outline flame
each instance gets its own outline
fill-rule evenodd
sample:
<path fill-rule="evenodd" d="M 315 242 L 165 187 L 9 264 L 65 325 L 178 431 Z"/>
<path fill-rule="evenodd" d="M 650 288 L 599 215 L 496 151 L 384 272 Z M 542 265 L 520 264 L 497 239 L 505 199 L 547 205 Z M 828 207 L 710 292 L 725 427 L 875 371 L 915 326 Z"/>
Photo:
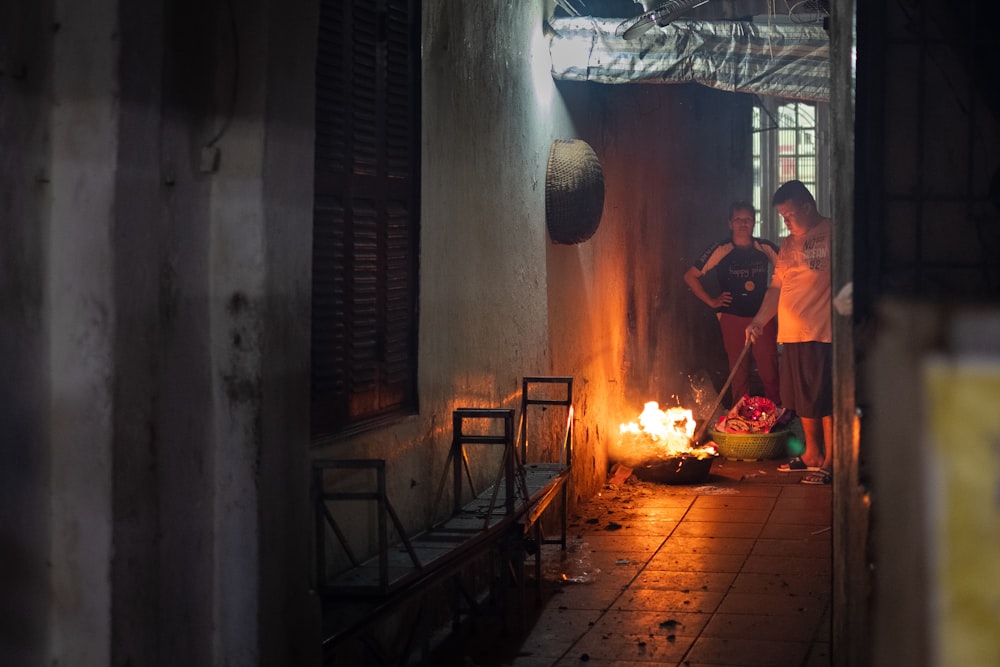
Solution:
<path fill-rule="evenodd" d="M 683 455 L 693 455 L 699 458 L 715 455 L 714 448 L 707 447 L 703 448 L 694 447 L 691 439 L 697 427 L 692 410 L 681 407 L 672 407 L 662 411 L 656 401 L 645 402 L 644 408 L 637 421 L 620 424 L 620 437 L 616 451 L 611 454 L 619 460 L 631 466 L 657 459 L 665 459 Z"/>
<path fill-rule="evenodd" d="M 638 421 L 620 425 L 620 432 L 625 433 L 647 434 L 654 442 L 662 443 L 664 448 L 671 449 L 685 450 L 689 448 L 689 442 L 694 433 L 696 426 L 692 411 L 681 407 L 672 407 L 664 411 L 659 409 L 659 404 L 654 401 L 645 403 L 643 412 L 639 416 Z"/>

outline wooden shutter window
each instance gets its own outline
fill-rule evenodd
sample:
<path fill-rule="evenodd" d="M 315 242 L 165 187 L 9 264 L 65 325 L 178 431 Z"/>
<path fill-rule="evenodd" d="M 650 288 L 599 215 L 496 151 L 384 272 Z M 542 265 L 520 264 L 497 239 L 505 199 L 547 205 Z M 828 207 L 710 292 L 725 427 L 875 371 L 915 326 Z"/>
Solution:
<path fill-rule="evenodd" d="M 419 167 L 419 22 L 416 2 L 405 0 L 362 1 L 322 0 L 316 78 L 316 135 L 313 255 L 312 350 L 312 420 L 314 437 L 346 432 L 416 408 L 416 316 Z"/>

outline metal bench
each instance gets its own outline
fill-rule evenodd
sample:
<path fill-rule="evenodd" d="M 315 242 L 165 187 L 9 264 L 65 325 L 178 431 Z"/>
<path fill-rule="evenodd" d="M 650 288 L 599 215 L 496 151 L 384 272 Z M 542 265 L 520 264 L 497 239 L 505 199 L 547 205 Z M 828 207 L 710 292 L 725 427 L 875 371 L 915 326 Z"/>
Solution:
<path fill-rule="evenodd" d="M 439 584 L 451 582 L 453 622 L 457 627 L 463 617 L 484 612 L 478 594 L 464 583 L 459 573 L 489 553 L 497 556 L 496 587 L 516 590 L 522 609 L 526 587 L 523 566 L 526 552 L 534 555 L 537 598 L 541 596 L 541 544 L 558 543 L 566 547 L 566 491 L 571 469 L 573 420 L 571 378 L 542 376 L 523 379 L 519 430 L 515 436 L 513 409 L 461 408 L 454 410 L 448 466 L 439 489 L 438 502 L 450 471 L 452 494 L 449 515 L 418 534 L 408 537 L 387 495 L 385 462 L 381 460 L 316 460 L 313 467 L 313 489 L 316 506 L 316 548 L 318 589 L 326 602 L 324 648 L 329 651 L 351 636 L 365 643 L 371 652 L 379 651 L 379 638 L 365 635 L 366 627 Z M 337 521 L 329 504 L 346 502 L 375 503 L 377 553 L 363 560 L 355 557 L 343 528 Z M 567 410 L 564 431 L 549 460 L 528 461 L 529 453 L 536 454 L 528 443 L 532 411 L 561 405 Z M 540 519 L 556 498 L 561 498 L 560 538 L 545 541 Z M 327 570 L 327 554 L 334 537 L 351 565 L 334 573 Z M 492 464 L 492 483 L 479 490 L 474 482 L 473 462 Z M 416 648 L 421 628 L 414 622 L 407 637 L 394 643 L 405 656 Z M 330 487 L 351 474 L 356 475 L 350 489 Z M 557 385 L 565 387 L 563 394 L 554 398 L 544 389 Z M 504 600 L 503 591 L 491 591 L 489 597 Z M 390 539 L 390 525 L 397 539 Z M 421 646 L 427 651 L 426 636 Z"/>

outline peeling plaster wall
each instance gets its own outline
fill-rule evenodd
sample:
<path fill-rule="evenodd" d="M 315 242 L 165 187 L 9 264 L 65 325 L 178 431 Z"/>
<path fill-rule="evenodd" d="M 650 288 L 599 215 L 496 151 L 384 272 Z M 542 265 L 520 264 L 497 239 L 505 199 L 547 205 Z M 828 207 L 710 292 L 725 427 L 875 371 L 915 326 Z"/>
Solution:
<path fill-rule="evenodd" d="M 51 73 L 52 64 L 51 43 L 52 8 L 44 3 L 0 2 L 0 219 L 0 434 L 0 564 L 0 586 L 4 592 L 0 613 L 0 655 L 12 664 L 41 664 L 47 635 L 49 568 L 47 563 L 50 544 L 49 519 L 50 450 L 44 445 L 50 440 L 49 397 L 51 384 L 47 339 L 50 326 L 46 277 L 50 170 L 48 165 Z"/>
<path fill-rule="evenodd" d="M 308 352 L 312 190 L 312 140 L 314 39 L 317 7 L 311 2 L 245 2 L 231 15 L 232 2 L 122 3 L 115 1 L 33 3 L 4 0 L 0 4 L 0 196 L 3 202 L 1 366 L 4 378 L 2 472 L 4 606 L 0 652 L 12 664 L 318 664 L 319 608 L 310 593 L 308 438 Z M 201 149 L 214 136 L 222 157 L 216 170 L 201 169 Z"/>
<path fill-rule="evenodd" d="M 9 605 L 17 611 L 17 633 L 0 635 L 0 653 L 32 662 L 106 664 L 316 664 L 320 606 L 311 594 L 309 457 L 380 457 L 388 460 L 391 499 L 409 529 L 423 528 L 432 515 L 451 435 L 451 412 L 459 406 L 516 407 L 523 375 L 570 375 L 576 380 L 577 438 L 574 500 L 592 495 L 605 482 L 608 443 L 650 390 L 670 391 L 689 346 L 674 346 L 674 328 L 686 320 L 675 257 L 698 250 L 714 232 L 692 243 L 690 222 L 712 205 L 725 214 L 718 187 L 736 180 L 722 165 L 727 135 L 710 122 L 724 102 L 680 89 L 602 98 L 608 91 L 559 87 L 550 79 L 544 3 L 424 3 L 419 414 L 371 432 L 309 449 L 309 330 L 315 2 L 253 0 L 232 17 L 229 2 L 156 3 L 139 8 L 113 0 L 77 5 L 59 0 L 28 9 L 16 0 L 2 0 L 0 96 L 4 216 L 2 365 L 4 376 L 4 512 L 18 508 L 8 549 Z M 607 187 L 604 222 L 591 240 L 574 246 L 552 245 L 544 222 L 545 173 L 551 141 L 586 138 L 604 164 Z M 201 149 L 214 136 L 222 157 L 216 171 L 201 169 Z M 660 143 L 646 141 L 649 117 L 678 127 Z M 354 528 L 371 529 L 363 515 Z"/>
<path fill-rule="evenodd" d="M 108 635 L 112 603 L 106 582 L 110 573 L 113 533 L 112 517 L 113 373 L 112 360 L 117 312 L 113 297 L 112 247 L 118 117 L 119 109 L 114 93 L 117 46 L 112 35 L 115 0 L 107 0 L 84 7 L 56 2 L 55 20 L 61 25 L 53 41 L 51 144 L 48 191 L 47 306 L 45 315 L 50 326 L 48 349 L 51 388 L 48 413 L 52 451 L 50 508 L 54 519 L 50 533 L 52 661 L 75 660 L 88 664 L 107 664 L 111 657 Z"/>
<path fill-rule="evenodd" d="M 552 78 L 543 22 L 548 13 L 544 3 L 461 3 L 423 2 L 423 105 L 419 386 L 420 414 L 393 425 L 312 450 L 314 456 L 387 459 L 390 498 L 406 526 L 417 531 L 449 506 L 435 503 L 451 439 L 451 413 L 457 407 L 518 407 L 521 379 L 525 375 L 573 375 L 578 427 L 608 416 L 602 405 L 622 390 L 620 365 L 604 356 L 621 353 L 608 345 L 605 327 L 592 321 L 599 311 L 589 309 L 579 296 L 594 288 L 586 267 L 594 260 L 592 243 L 554 249 L 545 225 L 545 176 L 551 141 L 579 136 Z M 584 435 L 573 481 L 577 496 L 588 496 L 605 481 L 606 460 L 601 439 Z M 553 263 L 553 254 L 568 259 Z M 574 331 L 586 322 L 586 332 Z"/>
<path fill-rule="evenodd" d="M 586 498 L 604 485 L 609 451 L 622 420 L 635 418 L 645 400 L 685 401 L 690 372 L 727 368 L 715 318 L 689 293 L 681 278 L 688 264 L 709 242 L 725 235 L 729 200 L 749 197 L 749 97 L 689 86 L 605 86 L 559 83 L 551 80 L 540 6 L 430 2 L 423 5 L 423 143 L 419 374 L 420 414 L 393 425 L 314 449 L 312 455 L 387 460 L 390 499 L 409 529 L 419 529 L 448 508 L 438 495 L 451 436 L 451 412 L 458 407 L 517 407 L 521 376 L 535 374 L 572 375 L 577 418 L 574 499 Z M 549 146 L 554 139 L 585 138 L 601 159 L 607 186 L 602 224 L 590 240 L 571 246 L 553 244 L 545 226 L 544 193 Z M 375 519 L 371 515 L 354 525 L 363 534 Z"/>
<path fill-rule="evenodd" d="M 602 314 L 592 327 L 623 337 L 615 350 L 606 350 L 605 362 L 620 361 L 626 386 L 624 412 L 633 418 L 647 400 L 692 407 L 690 376 L 704 372 L 720 387 L 729 373 L 715 316 L 683 284 L 683 273 L 709 243 L 728 237 L 728 206 L 735 199 L 750 199 L 752 182 L 750 166 L 750 96 L 706 89 L 693 84 L 661 86 L 613 86 L 565 82 L 559 85 L 584 139 L 592 144 L 602 160 L 606 183 L 605 217 L 593 241 L 595 262 L 588 269 L 592 310 Z"/>

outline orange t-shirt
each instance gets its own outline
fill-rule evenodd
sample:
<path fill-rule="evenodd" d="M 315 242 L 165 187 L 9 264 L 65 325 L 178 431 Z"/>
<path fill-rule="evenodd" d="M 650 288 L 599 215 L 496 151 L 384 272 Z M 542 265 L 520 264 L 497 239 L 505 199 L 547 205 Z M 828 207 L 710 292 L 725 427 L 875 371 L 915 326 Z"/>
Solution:
<path fill-rule="evenodd" d="M 777 316 L 779 343 L 818 342 L 832 342 L 831 312 L 831 245 L 832 227 L 829 219 L 825 219 L 801 237 L 789 236 L 782 243 L 772 277 L 771 286 L 780 288 Z"/>

